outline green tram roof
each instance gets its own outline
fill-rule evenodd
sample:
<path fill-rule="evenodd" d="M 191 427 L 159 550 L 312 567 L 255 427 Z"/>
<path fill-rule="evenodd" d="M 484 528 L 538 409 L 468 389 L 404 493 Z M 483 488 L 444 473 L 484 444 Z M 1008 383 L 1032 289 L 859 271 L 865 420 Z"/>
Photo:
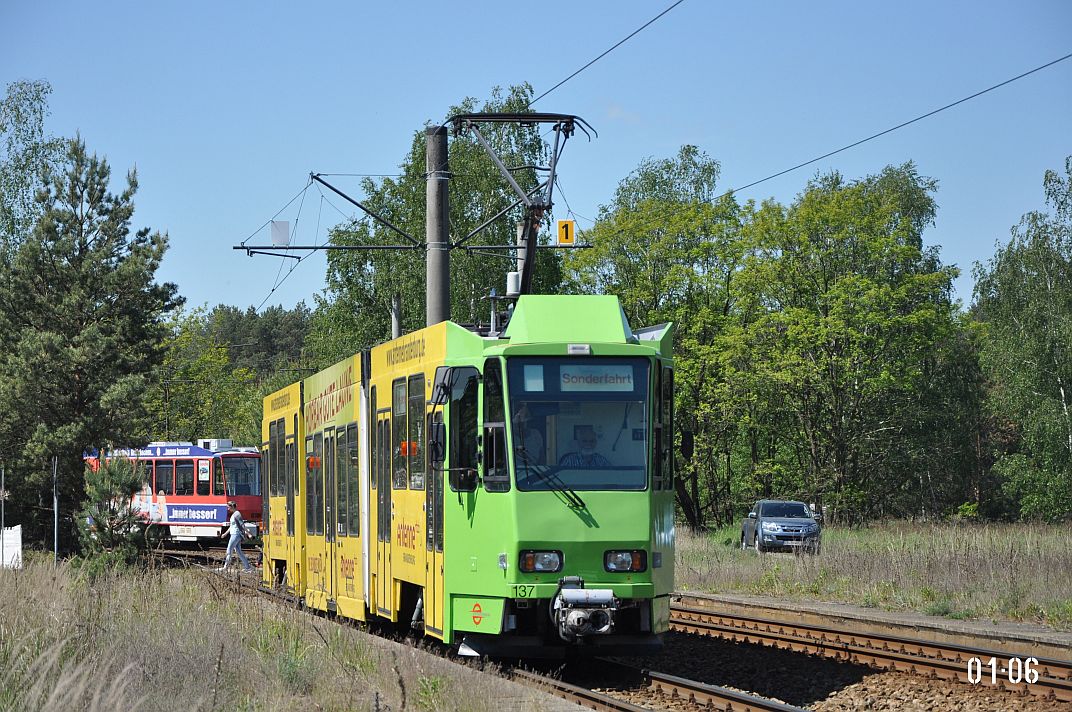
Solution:
<path fill-rule="evenodd" d="M 672 354 L 672 325 L 668 324 L 633 330 L 616 296 L 588 295 L 526 295 L 519 298 L 509 322 L 501 338 L 511 346 L 526 344 L 569 343 L 642 344 L 661 352 L 666 358 Z"/>
<path fill-rule="evenodd" d="M 503 336 L 513 344 L 526 343 L 572 342 L 637 343 L 617 297 L 606 296 L 526 295 L 519 298 Z"/>

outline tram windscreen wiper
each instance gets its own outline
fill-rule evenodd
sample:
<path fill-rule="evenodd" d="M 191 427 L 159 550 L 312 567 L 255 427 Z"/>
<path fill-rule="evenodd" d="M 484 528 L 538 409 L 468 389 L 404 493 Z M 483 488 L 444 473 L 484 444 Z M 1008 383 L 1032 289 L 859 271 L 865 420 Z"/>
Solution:
<path fill-rule="evenodd" d="M 550 469 L 550 466 L 543 466 L 533 462 L 530 455 L 523 446 L 518 446 L 514 451 L 523 458 L 525 468 L 530 471 L 544 481 L 554 490 L 563 494 L 571 505 L 580 509 L 586 508 L 586 503 L 570 486 L 559 477 L 556 471 Z"/>

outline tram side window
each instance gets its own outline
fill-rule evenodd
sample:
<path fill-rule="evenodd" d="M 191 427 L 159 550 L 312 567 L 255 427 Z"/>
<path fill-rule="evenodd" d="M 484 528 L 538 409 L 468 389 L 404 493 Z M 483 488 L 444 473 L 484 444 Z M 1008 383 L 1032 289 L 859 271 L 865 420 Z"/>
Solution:
<path fill-rule="evenodd" d="M 348 506 L 348 493 L 350 476 L 347 466 L 347 454 L 349 449 L 346 431 L 341 427 L 336 430 L 335 459 L 336 517 L 335 528 L 338 535 L 346 536 L 348 532 L 349 511 Z"/>
<path fill-rule="evenodd" d="M 140 497 L 143 502 L 142 507 L 147 510 L 150 505 L 153 485 L 152 476 L 151 464 L 145 462 L 140 460 L 132 460 L 132 469 L 140 485 L 139 493 L 134 496 Z"/>
<path fill-rule="evenodd" d="M 673 370 L 669 368 L 662 368 L 662 415 L 663 431 L 661 459 L 661 465 L 664 489 L 673 489 L 674 449 L 674 437 L 673 414 L 674 399 L 673 386 Z"/>
<path fill-rule="evenodd" d="M 426 533 L 426 547 L 429 551 L 433 549 L 434 540 L 435 518 L 435 512 L 434 501 L 436 493 L 435 483 L 437 479 L 431 467 L 429 467 L 430 478 L 429 479 L 425 503 Z M 430 426 L 432 415 L 428 414 L 427 418 Z"/>
<path fill-rule="evenodd" d="M 392 457 L 393 489 L 406 489 L 408 476 L 407 464 L 409 445 L 406 414 L 407 398 L 406 383 L 404 379 L 400 379 L 393 384 L 392 412 L 393 420 L 392 426 L 393 438 Z"/>
<path fill-rule="evenodd" d="M 505 415 L 503 399 L 503 382 L 500 362 L 490 359 L 485 363 L 484 388 L 484 419 L 483 442 L 485 472 L 484 479 L 485 489 L 490 492 L 504 492 L 510 489 L 509 469 L 506 456 Z"/>
<path fill-rule="evenodd" d="M 177 460 L 175 464 L 176 480 L 176 495 L 194 495 L 194 478 L 195 470 L 193 460 Z"/>
<path fill-rule="evenodd" d="M 349 516 L 348 531 L 350 536 L 360 536 L 360 496 L 359 483 L 360 471 L 358 457 L 357 424 L 351 424 L 347 427 L 346 478 L 348 482 L 348 506 Z"/>
<path fill-rule="evenodd" d="M 279 489 L 279 483 L 281 472 L 274 467 L 277 455 L 276 422 L 270 422 L 268 428 L 268 443 L 267 454 L 262 456 L 262 468 L 267 474 L 269 482 L 269 492 L 271 496 L 277 496 L 280 494 Z"/>
<path fill-rule="evenodd" d="M 438 552 L 443 552 L 443 520 L 444 512 L 443 508 L 444 496 L 444 480 L 446 473 L 441 468 L 437 473 L 436 469 L 430 466 L 429 468 L 430 478 L 433 485 L 433 490 L 435 526 L 435 550 Z M 438 410 L 435 414 L 435 422 L 443 423 L 443 412 Z"/>
<path fill-rule="evenodd" d="M 377 484 L 379 467 L 378 452 L 377 401 L 377 393 L 376 388 L 374 385 L 370 390 L 370 404 L 369 408 L 370 416 L 368 419 L 370 440 L 370 449 L 371 457 L 369 458 L 371 467 L 370 476 L 370 483 L 373 490 L 377 489 Z"/>
<path fill-rule="evenodd" d="M 288 470 L 288 480 L 291 484 L 291 491 L 292 495 L 291 500 L 297 499 L 300 487 L 298 472 L 299 444 L 295 439 L 290 455 L 290 459 L 287 464 Z M 293 415 L 293 430 L 296 440 L 298 431 L 298 415 Z"/>
<path fill-rule="evenodd" d="M 312 436 L 307 436 L 306 441 L 306 458 L 307 462 L 306 473 L 306 518 L 307 533 L 313 535 L 316 531 L 316 513 L 318 506 L 315 483 L 318 473 L 318 467 L 316 467 L 315 451 Z"/>
<path fill-rule="evenodd" d="M 286 444 L 285 449 L 285 472 L 279 471 L 275 477 L 280 480 L 279 492 L 281 496 L 285 496 L 287 493 L 286 483 L 295 480 L 294 474 L 296 462 L 296 444 L 292 442 Z"/>
<path fill-rule="evenodd" d="M 322 483 L 321 498 L 323 503 L 322 520 L 323 525 L 322 530 L 326 535 L 328 541 L 334 541 L 337 530 L 335 514 L 336 498 L 335 446 L 336 440 L 333 428 L 324 434 L 323 444 L 322 467 L 320 482 Z M 314 436 L 314 444 L 316 441 L 316 436 Z"/>
<path fill-rule="evenodd" d="M 408 453 L 408 459 L 410 474 L 410 488 L 414 490 L 423 490 L 425 485 L 425 380 L 423 375 L 416 375 L 409 378 L 409 405 L 408 422 L 409 426 Z"/>
<path fill-rule="evenodd" d="M 152 487 L 152 468 L 151 463 L 140 460 L 133 460 L 133 469 L 138 481 L 142 483 L 143 489 L 148 489 Z"/>
<path fill-rule="evenodd" d="M 207 496 L 210 494 L 211 478 L 211 465 L 209 460 L 196 460 L 196 467 L 197 477 L 195 486 L 197 495 L 202 496 Z"/>
<path fill-rule="evenodd" d="M 478 449 L 477 443 L 478 429 L 478 391 L 479 375 L 475 368 L 456 368 L 451 395 L 449 418 L 449 465 L 451 469 L 476 470 Z"/>
<path fill-rule="evenodd" d="M 663 419 L 663 397 L 662 380 L 664 373 L 657 369 L 654 376 L 655 385 L 654 425 L 653 429 L 654 441 L 653 445 L 654 451 L 654 467 L 652 475 L 652 488 L 656 491 L 664 489 L 663 478 L 663 460 L 662 456 L 666 435 L 666 431 Z"/>
<path fill-rule="evenodd" d="M 221 457 L 215 457 L 212 461 L 212 469 L 213 495 L 218 496 L 222 496 L 226 494 L 225 485 L 225 473 Z"/>
<path fill-rule="evenodd" d="M 443 484 L 444 472 L 441 468 L 437 468 L 430 460 L 430 455 L 427 459 L 428 485 L 428 493 L 426 501 L 426 548 L 431 551 L 434 546 L 437 551 L 442 551 Z M 432 422 L 442 423 L 442 410 L 437 410 L 433 415 L 428 413 L 429 432 Z"/>
<path fill-rule="evenodd" d="M 157 461 L 155 469 L 155 483 L 154 487 L 157 494 L 171 495 L 174 494 L 174 467 L 172 461 Z"/>
<path fill-rule="evenodd" d="M 273 470 L 279 474 L 277 479 L 281 480 L 276 484 L 276 492 L 278 496 L 284 496 L 286 493 L 286 483 L 283 479 L 283 474 L 286 466 L 285 461 L 286 454 L 285 439 L 285 420 L 281 418 L 275 422 L 275 435 L 274 442 L 269 446 L 273 453 L 272 464 Z"/>
<path fill-rule="evenodd" d="M 378 441 L 380 445 L 378 454 L 380 485 L 377 500 L 377 507 L 378 537 L 379 541 L 388 541 L 390 537 L 390 522 L 388 518 L 389 511 L 390 489 L 388 484 L 391 452 L 390 421 L 385 418 L 378 421 L 379 436 Z"/>

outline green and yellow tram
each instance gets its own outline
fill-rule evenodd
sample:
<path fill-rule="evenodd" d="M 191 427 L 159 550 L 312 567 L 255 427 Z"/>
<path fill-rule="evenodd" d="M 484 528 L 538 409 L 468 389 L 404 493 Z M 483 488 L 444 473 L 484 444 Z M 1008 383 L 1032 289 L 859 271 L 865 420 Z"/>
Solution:
<path fill-rule="evenodd" d="M 289 588 L 310 607 L 358 620 L 383 619 L 420 630 L 468 654 L 556 656 L 571 648 L 615 654 L 656 650 L 669 623 L 669 600 L 674 578 L 672 327 L 631 330 L 615 296 L 521 296 L 503 334 L 481 335 L 448 321 L 411 333 L 347 359 L 264 398 L 263 451 L 265 478 L 264 583 Z"/>

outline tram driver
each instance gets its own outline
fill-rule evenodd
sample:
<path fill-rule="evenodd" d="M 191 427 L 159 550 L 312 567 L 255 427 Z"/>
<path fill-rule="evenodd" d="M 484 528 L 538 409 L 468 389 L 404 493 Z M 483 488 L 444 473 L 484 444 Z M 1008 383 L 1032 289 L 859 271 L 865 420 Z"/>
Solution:
<path fill-rule="evenodd" d="M 559 459 L 559 466 L 566 468 L 603 468 L 611 466 L 609 460 L 597 451 L 598 437 L 592 425 L 577 425 L 575 429 L 575 436 L 578 446 L 578 450 L 566 453 Z"/>

